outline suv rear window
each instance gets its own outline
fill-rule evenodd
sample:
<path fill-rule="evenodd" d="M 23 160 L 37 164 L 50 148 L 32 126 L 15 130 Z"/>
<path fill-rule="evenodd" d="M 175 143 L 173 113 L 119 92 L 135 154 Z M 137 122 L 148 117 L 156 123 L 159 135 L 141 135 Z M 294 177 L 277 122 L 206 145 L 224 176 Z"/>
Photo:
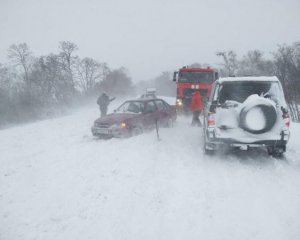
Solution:
<path fill-rule="evenodd" d="M 223 103 L 227 100 L 231 100 L 236 101 L 241 103 L 245 101 L 249 96 L 255 94 L 269 98 L 273 100 L 277 103 L 282 104 L 284 100 L 282 91 L 278 82 L 264 82 L 244 81 L 239 82 L 233 81 L 235 82 L 225 82 L 221 85 L 219 93 L 219 103 Z"/>

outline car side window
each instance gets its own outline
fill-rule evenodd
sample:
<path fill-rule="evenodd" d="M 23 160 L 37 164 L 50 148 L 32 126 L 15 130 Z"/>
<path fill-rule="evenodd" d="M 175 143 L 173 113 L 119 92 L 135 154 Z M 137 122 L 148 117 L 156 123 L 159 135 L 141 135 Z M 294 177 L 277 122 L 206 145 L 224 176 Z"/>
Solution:
<path fill-rule="evenodd" d="M 155 112 L 156 110 L 156 106 L 154 102 L 153 101 L 149 101 L 146 106 L 145 112 L 148 113 Z"/>
<path fill-rule="evenodd" d="M 168 109 L 170 107 L 169 104 L 163 101 L 162 102 L 164 106 L 164 109 Z"/>
<path fill-rule="evenodd" d="M 140 104 L 136 102 L 131 102 L 129 105 L 127 110 L 130 112 L 137 113 L 141 112 L 140 111 Z"/>
<path fill-rule="evenodd" d="M 159 100 L 155 101 L 158 111 L 159 110 L 164 110 L 165 109 L 165 105 L 164 104 L 161 100 Z"/>

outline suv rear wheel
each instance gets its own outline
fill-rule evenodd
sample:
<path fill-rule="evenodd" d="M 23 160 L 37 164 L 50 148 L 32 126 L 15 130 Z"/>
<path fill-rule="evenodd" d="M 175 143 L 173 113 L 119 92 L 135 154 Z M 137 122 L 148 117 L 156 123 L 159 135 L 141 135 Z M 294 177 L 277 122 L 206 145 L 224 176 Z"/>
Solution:
<path fill-rule="evenodd" d="M 286 150 L 286 146 L 269 146 L 267 149 L 269 155 L 274 157 L 275 158 L 282 158 L 284 153 Z"/>
<path fill-rule="evenodd" d="M 211 149 L 208 144 L 206 138 L 205 134 L 205 130 L 203 128 L 203 150 L 206 155 L 214 155 L 216 151 L 215 149 Z"/>

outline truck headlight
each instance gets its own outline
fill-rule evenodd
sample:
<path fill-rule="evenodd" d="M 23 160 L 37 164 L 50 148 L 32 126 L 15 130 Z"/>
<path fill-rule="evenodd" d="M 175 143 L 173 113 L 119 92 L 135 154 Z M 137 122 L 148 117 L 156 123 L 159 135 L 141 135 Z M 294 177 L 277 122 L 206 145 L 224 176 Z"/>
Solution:
<path fill-rule="evenodd" d="M 182 99 L 177 99 L 176 102 L 177 107 L 178 106 L 182 106 L 183 102 L 182 104 Z"/>

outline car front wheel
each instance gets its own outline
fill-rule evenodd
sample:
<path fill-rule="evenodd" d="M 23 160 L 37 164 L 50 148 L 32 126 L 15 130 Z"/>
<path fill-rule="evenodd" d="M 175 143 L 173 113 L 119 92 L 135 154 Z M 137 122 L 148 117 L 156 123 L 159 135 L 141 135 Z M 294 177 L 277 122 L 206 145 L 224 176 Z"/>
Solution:
<path fill-rule="evenodd" d="M 133 127 L 131 131 L 131 136 L 135 136 L 139 135 L 143 133 L 143 128 L 140 126 L 135 126 L 137 127 Z"/>

